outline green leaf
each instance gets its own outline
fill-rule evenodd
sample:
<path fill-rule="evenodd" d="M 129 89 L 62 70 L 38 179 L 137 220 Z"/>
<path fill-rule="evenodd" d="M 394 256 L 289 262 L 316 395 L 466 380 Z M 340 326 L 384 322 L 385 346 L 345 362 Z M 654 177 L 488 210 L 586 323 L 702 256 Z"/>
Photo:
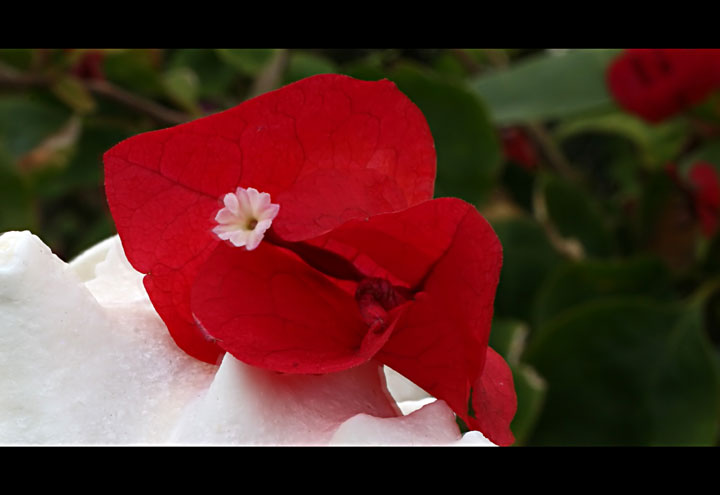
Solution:
<path fill-rule="evenodd" d="M 582 245 L 586 254 L 593 256 L 606 256 L 611 254 L 615 251 L 614 240 L 606 223 L 606 217 L 601 210 L 599 205 L 586 193 L 555 176 L 544 176 L 542 184 L 542 191 L 548 216 L 560 235 L 566 239 L 577 239 Z"/>
<path fill-rule="evenodd" d="M 163 83 L 169 97 L 186 110 L 197 115 L 200 111 L 197 104 L 199 92 L 199 80 L 197 75 L 190 67 L 175 67 L 166 71 L 163 75 Z"/>
<path fill-rule="evenodd" d="M 374 52 L 369 55 L 359 60 L 352 62 L 344 67 L 344 73 L 347 75 L 358 79 L 370 81 L 376 81 L 388 77 L 388 75 L 383 68 L 384 64 L 384 58 L 381 53 Z"/>
<path fill-rule="evenodd" d="M 531 309 L 538 290 L 545 279 L 563 259 L 553 248 L 543 230 L 538 224 L 527 218 L 515 218 L 491 222 L 503 246 L 503 265 L 495 300 L 495 314 L 499 317 L 511 317 L 530 322 Z"/>
<path fill-rule="evenodd" d="M 103 123 L 88 119 L 84 126 L 74 152 L 63 169 L 50 169 L 35 177 L 35 193 L 44 200 L 56 199 L 64 195 L 71 196 L 80 189 L 101 188 L 103 180 L 103 166 L 102 157 L 103 153 L 116 144 L 134 134 L 134 130 L 113 124 Z"/>
<path fill-rule="evenodd" d="M 720 373 L 716 356 L 709 345 L 704 334 L 700 315 L 697 309 L 637 300 L 605 299 L 587 303 L 549 322 L 530 343 L 524 357 L 548 382 L 548 391 L 543 411 L 529 443 L 535 445 L 713 445 L 717 439 L 720 410 Z"/>
<path fill-rule="evenodd" d="M 591 116 L 583 116 L 562 122 L 555 130 L 555 135 L 560 141 L 564 141 L 579 134 L 588 133 L 612 134 L 621 136 L 631 141 L 637 147 L 642 164 L 651 167 L 660 167 L 675 159 L 682 150 L 689 136 L 689 127 L 687 121 L 680 119 L 673 119 L 657 125 L 650 125 L 638 118 L 626 113 L 616 112 L 612 112 Z"/>
<path fill-rule="evenodd" d="M 515 441 L 514 445 L 524 445 L 536 424 L 542 410 L 547 389 L 546 381 L 538 375 L 532 367 L 522 364 L 517 365 L 511 365 L 514 384 L 518 402 L 517 412 L 511 423 L 511 429 L 515 437 Z"/>
<path fill-rule="evenodd" d="M 547 53 L 519 62 L 505 70 L 490 73 L 481 76 L 472 81 L 471 86 L 486 103 L 495 122 L 506 125 L 561 118 L 589 111 L 613 106 L 612 99 L 605 86 L 605 72 L 608 64 L 619 51 L 616 50 L 579 49 L 562 54 L 553 54 Z"/>
<path fill-rule="evenodd" d="M 519 358 L 523 351 L 528 331 L 527 325 L 522 321 L 510 318 L 499 318 L 495 317 L 492 322 L 492 328 L 489 340 L 489 345 L 507 361 L 510 363 L 517 363 Z"/>
<path fill-rule="evenodd" d="M 4 48 L 0 50 L 0 62 L 6 63 L 14 68 L 25 71 L 26 70 L 30 70 L 33 62 L 33 49 L 12 49 Z"/>
<path fill-rule="evenodd" d="M 163 95 L 164 89 L 159 68 L 159 54 L 158 50 L 142 49 L 131 49 L 127 50 L 108 50 L 103 60 L 103 68 L 106 78 L 126 90 L 139 93 L 152 98 Z"/>
<path fill-rule="evenodd" d="M 680 172 L 684 174 L 688 173 L 691 166 L 697 162 L 704 161 L 714 165 L 720 172 L 720 140 L 715 140 L 711 141 L 707 141 L 700 147 L 690 154 L 689 154 L 680 162 L 679 167 Z"/>
<path fill-rule="evenodd" d="M 307 52 L 294 50 L 290 52 L 288 65 L 284 80 L 284 84 L 288 84 L 317 74 L 334 73 L 338 72 L 338 69 L 334 63 L 323 56 Z"/>
<path fill-rule="evenodd" d="M 435 142 L 437 154 L 437 174 L 435 194 L 439 197 L 454 196 L 476 204 L 486 200 L 494 186 L 502 164 L 500 144 L 485 109 L 477 97 L 462 86 L 428 72 L 414 65 L 401 64 L 388 76 L 420 109 L 427 119 Z"/>
<path fill-rule="evenodd" d="M 0 233 L 12 230 L 34 230 L 37 225 L 33 205 L 32 198 L 25 181 L 14 171 L 9 157 L 0 146 L 0 198 L 2 198 L 2 207 L 0 207 Z"/>
<path fill-rule="evenodd" d="M 547 280 L 541 289 L 535 304 L 533 321 L 537 325 L 541 325 L 567 310 L 590 301 L 607 296 L 642 296 L 659 300 L 670 300 L 673 295 L 670 273 L 662 262 L 655 258 L 638 258 L 630 260 L 586 260 L 579 262 L 572 262 L 559 266 Z"/>
<path fill-rule="evenodd" d="M 199 79 L 197 91 L 197 97 L 201 99 L 211 98 L 224 100 L 228 98 L 228 93 L 233 91 L 233 86 L 238 77 L 237 70 L 223 61 L 215 50 L 203 49 L 180 49 L 172 52 L 169 56 L 167 65 L 169 70 L 188 69 L 192 70 Z"/>
<path fill-rule="evenodd" d="M 22 96 L 0 96 L 0 145 L 13 159 L 17 159 L 35 148 L 45 139 L 60 129 L 70 116 L 69 110 L 59 105 L 54 105 Z"/>
<path fill-rule="evenodd" d="M 263 69 L 273 58 L 277 49 L 217 49 L 216 51 L 221 59 L 244 75 L 255 76 L 259 74 Z"/>
<path fill-rule="evenodd" d="M 51 91 L 62 101 L 79 114 L 86 114 L 95 110 L 96 104 L 92 95 L 75 76 L 65 76 L 56 81 L 51 87 Z"/>

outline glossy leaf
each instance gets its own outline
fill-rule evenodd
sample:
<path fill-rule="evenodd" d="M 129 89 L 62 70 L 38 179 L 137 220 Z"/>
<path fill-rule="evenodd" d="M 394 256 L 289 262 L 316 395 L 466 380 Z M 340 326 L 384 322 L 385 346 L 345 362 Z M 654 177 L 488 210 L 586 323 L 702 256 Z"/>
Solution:
<path fill-rule="evenodd" d="M 517 411 L 510 426 L 516 439 L 515 445 L 524 445 L 531 435 L 543 408 L 548 385 L 546 381 L 531 367 L 522 363 L 511 366 L 513 373 L 513 379 L 517 396 Z"/>
<path fill-rule="evenodd" d="M 454 196 L 476 204 L 487 199 L 497 179 L 501 164 L 501 153 L 500 144 L 494 128 L 489 119 L 489 114 L 479 99 L 464 87 L 425 71 L 414 65 L 404 64 L 395 69 L 388 75 L 409 98 L 419 106 L 426 117 L 435 140 L 439 165 L 435 193 L 435 197 Z"/>
<path fill-rule="evenodd" d="M 258 75 L 274 56 L 277 50 L 273 49 L 217 49 L 216 51 L 224 61 L 239 71 L 244 74 L 253 76 Z"/>
<path fill-rule="evenodd" d="M 9 155 L 16 159 L 34 149 L 45 139 L 61 128 L 70 116 L 69 110 L 65 108 L 25 97 L 15 96 L 0 96 L 0 144 Z"/>
<path fill-rule="evenodd" d="M 178 67 L 166 71 L 163 75 L 163 84 L 168 95 L 183 108 L 192 113 L 199 113 L 197 102 L 199 90 L 199 80 L 197 75 L 192 69 L 185 67 Z"/>
<path fill-rule="evenodd" d="M 575 307 L 599 298 L 611 296 L 642 297 L 660 300 L 671 300 L 674 294 L 671 284 L 671 278 L 666 266 L 657 258 L 638 258 L 627 260 L 586 260 L 579 262 L 571 262 L 558 267 L 547 280 L 540 291 L 534 308 L 534 323 L 541 325 Z"/>
<path fill-rule="evenodd" d="M 525 358 L 549 383 L 545 407 L 530 441 L 534 445 L 713 445 L 717 439 L 720 408 L 720 380 L 717 357 L 708 344 L 698 310 L 653 302 L 606 299 L 586 304 L 550 322 L 529 345 Z"/>
<path fill-rule="evenodd" d="M 583 116 L 566 120 L 555 129 L 555 134 L 561 142 L 580 134 L 589 133 L 601 133 L 621 136 L 629 140 L 636 146 L 642 164 L 651 167 L 660 167 L 675 159 L 689 138 L 690 130 L 686 121 L 680 120 L 673 120 L 657 125 L 651 125 L 638 118 L 628 114 L 617 112 L 612 112 L 589 116 Z"/>
<path fill-rule="evenodd" d="M 517 63 L 507 69 L 481 75 L 471 82 L 471 86 L 487 105 L 494 121 L 504 125 L 560 118 L 614 106 L 605 85 L 604 75 L 607 66 L 618 50 L 577 49 L 563 54 L 546 53 Z"/>
<path fill-rule="evenodd" d="M 543 230 L 535 223 L 528 219 L 518 218 L 492 222 L 503 247 L 504 259 L 495 302 L 495 311 L 498 316 L 519 318 L 526 321 L 530 320 L 532 305 L 538 290 L 545 279 L 558 264 L 562 262 L 562 258 L 553 248 Z"/>
<path fill-rule="evenodd" d="M 591 196 L 587 193 L 555 176 L 546 176 L 542 183 L 542 188 L 545 205 L 549 219 L 557 230 L 560 236 L 566 239 L 576 239 L 582 244 L 585 253 L 590 256 L 607 256 L 615 251 L 614 241 L 606 221 L 606 216 Z"/>
<path fill-rule="evenodd" d="M 308 52 L 294 50 L 290 52 L 288 65 L 285 77 L 285 84 L 300 80 L 304 78 L 319 74 L 334 73 L 338 72 L 338 67 L 331 61 L 323 56 Z M 373 80 L 382 79 L 380 77 Z"/>

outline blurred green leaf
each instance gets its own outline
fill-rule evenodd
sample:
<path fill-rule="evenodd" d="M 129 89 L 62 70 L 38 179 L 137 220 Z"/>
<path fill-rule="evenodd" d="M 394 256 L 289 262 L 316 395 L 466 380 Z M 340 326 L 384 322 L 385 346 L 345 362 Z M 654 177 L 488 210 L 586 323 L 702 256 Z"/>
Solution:
<path fill-rule="evenodd" d="M 613 103 L 605 85 L 605 71 L 610 60 L 617 54 L 619 50 L 577 49 L 560 55 L 547 53 L 519 62 L 507 69 L 481 75 L 471 82 L 471 86 L 482 98 L 487 105 L 495 122 L 506 125 L 566 117 L 588 111 L 611 107 Z"/>
<path fill-rule="evenodd" d="M 472 93 L 448 80 L 437 76 L 414 65 L 400 64 L 388 76 L 421 110 L 427 119 L 435 142 L 438 162 L 435 195 L 459 197 L 471 203 L 478 203 L 486 200 L 494 186 L 502 163 L 500 145 L 495 131 L 482 104 Z"/>
<path fill-rule="evenodd" d="M 30 69 L 33 61 L 33 49 L 12 49 L 2 48 L 0 51 L 0 61 L 1 61 L 17 69 L 24 70 Z"/>
<path fill-rule="evenodd" d="M 434 58 L 432 62 L 432 66 L 435 72 L 455 78 L 461 79 L 467 76 L 467 70 L 458 57 L 454 53 L 443 51 Z M 467 53 L 466 55 L 469 59 L 474 61 L 473 57 Z M 461 52 L 465 53 L 468 51 L 463 51 Z"/>
<path fill-rule="evenodd" d="M 103 169 L 102 154 L 113 146 L 134 134 L 131 129 L 111 123 L 104 123 L 89 119 L 85 124 L 74 152 L 63 170 L 53 169 L 35 177 L 35 193 L 45 200 L 54 200 L 64 195 L 71 195 L 77 190 L 84 188 L 100 188 L 103 181 Z"/>
<path fill-rule="evenodd" d="M 545 175 L 541 183 L 542 191 L 548 216 L 560 235 L 566 239 L 577 239 L 582 245 L 586 254 L 593 256 L 606 256 L 611 254 L 615 251 L 614 241 L 606 222 L 606 217 L 592 197 L 578 188 L 553 175 Z"/>
<path fill-rule="evenodd" d="M 149 97 L 159 97 L 165 93 L 159 68 L 159 54 L 157 50 L 143 49 L 131 49 L 127 50 L 108 50 L 103 60 L 103 70 L 107 79 L 125 90 L 136 92 Z"/>
<path fill-rule="evenodd" d="M 584 303 L 607 296 L 641 296 L 658 300 L 670 300 L 673 295 L 670 273 L 662 262 L 655 258 L 639 258 L 627 260 L 587 260 L 560 265 L 547 280 L 539 292 L 534 309 L 534 324 L 541 325 L 567 310 Z"/>
<path fill-rule="evenodd" d="M 86 114 L 95 110 L 96 106 L 94 97 L 76 77 L 68 75 L 60 78 L 52 85 L 51 90 L 58 98 L 79 114 Z"/>
<path fill-rule="evenodd" d="M 338 72 L 337 66 L 330 60 L 323 56 L 312 53 L 302 51 L 292 50 L 290 52 L 288 65 L 284 79 L 284 84 L 288 84 L 314 75 L 328 73 L 334 73 Z"/>
<path fill-rule="evenodd" d="M 492 225 L 503 246 L 503 265 L 495 300 L 495 314 L 499 317 L 513 317 L 530 322 L 531 309 L 538 290 L 545 279 L 563 259 L 554 249 L 548 240 L 546 234 L 538 224 L 526 217 L 493 221 Z"/>
<path fill-rule="evenodd" d="M 708 141 L 688 155 L 679 163 L 679 171 L 683 174 L 687 174 L 691 166 L 697 162 L 704 161 L 714 165 L 720 172 L 720 140 L 714 140 L 712 141 Z"/>
<path fill-rule="evenodd" d="M 530 343 L 524 358 L 549 382 L 548 391 L 543 411 L 529 443 L 535 445 L 713 445 L 717 439 L 720 410 L 720 374 L 716 355 L 708 344 L 697 309 L 637 300 L 606 299 L 585 304 L 548 323 Z"/>
<path fill-rule="evenodd" d="M 515 363 L 524 349 L 525 340 L 528 333 L 527 325 L 522 321 L 510 318 L 499 318 L 495 317 L 492 322 L 492 328 L 489 339 L 489 345 L 507 361 Z"/>
<path fill-rule="evenodd" d="M 675 159 L 683 148 L 689 136 L 689 127 L 686 121 L 681 119 L 673 119 L 657 125 L 651 125 L 627 113 L 614 112 L 591 116 L 584 116 L 564 121 L 555 129 L 555 136 L 561 141 L 583 133 L 599 133 L 616 134 L 624 137 L 634 143 L 638 150 L 640 158 L 645 165 L 653 167 L 660 167 Z"/>
<path fill-rule="evenodd" d="M 344 67 L 344 73 L 347 75 L 358 79 L 370 81 L 376 81 L 388 77 L 388 75 L 383 68 L 384 64 L 384 59 L 383 54 L 375 52 L 359 60 L 352 62 Z"/>
<path fill-rule="evenodd" d="M 0 233 L 11 230 L 34 230 L 37 226 L 32 198 L 25 181 L 16 172 L 8 156 L 0 146 L 0 198 L 2 198 L 2 207 L 0 207 Z"/>
<path fill-rule="evenodd" d="M 70 116 L 69 110 L 59 105 L 53 105 L 24 96 L 8 96 L 0 95 L 0 145 L 13 159 L 17 159 L 39 145 L 42 141 L 55 132 L 65 123 Z"/>
<path fill-rule="evenodd" d="M 184 109 L 196 115 L 200 113 L 197 103 L 199 92 L 199 80 L 197 75 L 190 67 L 175 67 L 168 70 L 164 73 L 162 78 L 164 86 L 169 97 Z"/>
<path fill-rule="evenodd" d="M 275 55 L 277 49 L 215 49 L 222 60 L 243 74 L 250 76 L 257 76 L 262 70 L 272 59 Z"/>
<path fill-rule="evenodd" d="M 515 437 L 515 441 L 514 445 L 524 445 L 529 437 L 541 413 L 547 389 L 547 382 L 541 378 L 533 368 L 524 364 L 517 365 L 512 365 L 513 379 L 518 402 L 517 412 L 511 423 L 511 429 Z"/>
<path fill-rule="evenodd" d="M 168 55 L 167 70 L 176 70 L 186 68 L 191 69 L 199 79 L 197 97 L 201 99 L 208 98 L 227 100 L 232 98 L 233 86 L 237 79 L 237 71 L 222 60 L 216 50 L 202 49 L 177 49 Z"/>

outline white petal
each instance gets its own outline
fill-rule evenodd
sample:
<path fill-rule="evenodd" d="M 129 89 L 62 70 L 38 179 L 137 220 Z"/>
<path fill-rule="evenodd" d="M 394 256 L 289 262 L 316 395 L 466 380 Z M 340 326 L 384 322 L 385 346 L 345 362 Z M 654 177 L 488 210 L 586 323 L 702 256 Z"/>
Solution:
<path fill-rule="evenodd" d="M 243 230 L 236 230 L 236 231 L 228 233 L 228 238 L 232 244 L 237 247 L 241 247 L 246 245 L 248 238 L 247 232 Z"/>
<path fill-rule="evenodd" d="M 215 221 L 222 224 L 228 224 L 237 221 L 238 218 L 236 214 L 231 211 L 227 208 L 223 208 L 216 214 Z"/>
<path fill-rule="evenodd" d="M 268 220 L 272 221 L 277 215 L 279 211 L 280 206 L 276 204 L 271 204 L 267 206 L 261 211 L 260 211 L 256 218 L 259 220 Z"/>
<path fill-rule="evenodd" d="M 239 205 L 240 210 L 237 215 L 242 215 L 242 218 L 247 218 L 251 214 L 252 208 L 252 203 L 248 195 L 248 192 L 244 189 L 239 187 L 236 191 L 237 198 Z"/>
<path fill-rule="evenodd" d="M 235 215 L 239 214 L 241 209 L 236 195 L 232 193 L 229 193 L 224 196 L 223 202 L 226 208 Z"/>

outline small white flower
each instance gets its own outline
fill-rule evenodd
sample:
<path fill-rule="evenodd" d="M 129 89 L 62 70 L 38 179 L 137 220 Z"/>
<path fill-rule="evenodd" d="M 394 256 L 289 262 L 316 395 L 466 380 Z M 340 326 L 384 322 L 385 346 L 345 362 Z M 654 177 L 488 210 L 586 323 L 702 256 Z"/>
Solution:
<path fill-rule="evenodd" d="M 221 240 L 229 240 L 234 246 L 239 247 L 245 246 L 248 251 L 255 249 L 261 242 L 267 229 L 271 226 L 273 219 L 277 216 L 280 206 L 272 203 L 269 193 L 260 193 L 255 189 L 238 187 L 235 193 L 227 193 L 223 198 L 224 207 L 217 214 L 215 219 L 219 224 L 212 230 Z"/>

